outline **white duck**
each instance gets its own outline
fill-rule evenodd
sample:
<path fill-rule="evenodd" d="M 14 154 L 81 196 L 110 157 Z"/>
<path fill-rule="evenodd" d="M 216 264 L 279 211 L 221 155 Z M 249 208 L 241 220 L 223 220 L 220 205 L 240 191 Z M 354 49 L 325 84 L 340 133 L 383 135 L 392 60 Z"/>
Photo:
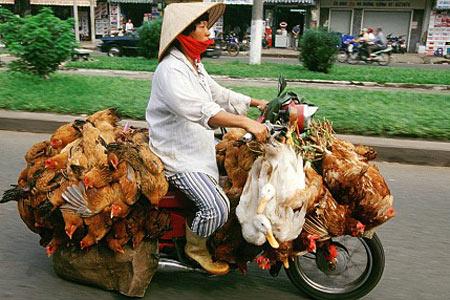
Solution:
<path fill-rule="evenodd" d="M 236 215 L 242 227 L 242 232 L 243 236 L 246 241 L 255 245 L 261 245 L 268 241 L 273 248 L 278 248 L 279 244 L 278 243 L 273 235 L 271 223 L 265 215 L 257 213 L 257 208 L 260 201 L 266 201 L 265 199 L 273 197 L 275 190 L 273 189 L 269 189 L 261 194 L 259 193 L 258 180 L 263 158 L 259 157 L 254 163 L 244 188 L 238 205 L 236 208 Z"/>

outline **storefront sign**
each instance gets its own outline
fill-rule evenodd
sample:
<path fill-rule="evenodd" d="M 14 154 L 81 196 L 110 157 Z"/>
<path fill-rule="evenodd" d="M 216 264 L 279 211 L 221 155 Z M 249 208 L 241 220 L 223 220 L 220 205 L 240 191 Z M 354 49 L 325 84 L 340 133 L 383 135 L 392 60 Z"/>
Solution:
<path fill-rule="evenodd" d="M 420 9 L 425 7 L 425 0 L 322 0 L 321 7 L 339 7 L 362 8 L 379 8 L 383 9 L 386 8 L 390 9 L 407 8 L 413 8 Z M 442 0 L 445 1 L 450 1 L 450 0 Z"/>
<path fill-rule="evenodd" d="M 450 0 L 437 0 L 436 3 L 436 9 L 449 10 L 450 10 Z"/>
<path fill-rule="evenodd" d="M 208 2 L 215 3 L 217 2 L 226 4 L 237 5 L 253 5 L 253 0 L 206 0 L 202 2 Z"/>

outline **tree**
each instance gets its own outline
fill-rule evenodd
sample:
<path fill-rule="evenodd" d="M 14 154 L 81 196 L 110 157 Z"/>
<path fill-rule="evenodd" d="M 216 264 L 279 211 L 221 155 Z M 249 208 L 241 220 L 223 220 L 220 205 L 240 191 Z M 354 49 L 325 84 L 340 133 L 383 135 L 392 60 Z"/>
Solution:
<path fill-rule="evenodd" d="M 328 73 L 335 61 L 339 43 L 339 38 L 334 34 L 328 32 L 321 28 L 319 29 L 311 29 L 306 31 L 300 40 L 301 59 L 303 60 L 303 64 L 308 70 L 314 71 Z"/>
<path fill-rule="evenodd" d="M 156 58 L 158 54 L 159 47 L 159 43 L 161 32 L 162 19 L 160 18 L 148 22 L 144 22 L 142 26 L 138 28 L 139 42 L 139 46 L 141 49 L 141 55 L 147 58 Z"/>
<path fill-rule="evenodd" d="M 9 67 L 14 70 L 35 74 L 44 77 L 57 70 L 59 64 L 71 56 L 76 43 L 72 29 L 73 27 L 72 20 L 63 21 L 54 16 L 53 12 L 49 8 L 44 8 L 36 15 L 22 18 L 5 14 L 5 22 L 0 22 L 0 33 L 3 37 L 3 41 L 11 54 L 15 55 L 19 59 L 9 64 Z"/>

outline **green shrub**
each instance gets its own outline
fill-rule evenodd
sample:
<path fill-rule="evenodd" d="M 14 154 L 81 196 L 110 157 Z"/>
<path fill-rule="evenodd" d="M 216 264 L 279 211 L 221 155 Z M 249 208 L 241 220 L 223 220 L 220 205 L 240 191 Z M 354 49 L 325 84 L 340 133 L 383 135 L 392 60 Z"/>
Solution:
<path fill-rule="evenodd" d="M 138 32 L 140 40 L 139 41 L 139 46 L 141 49 L 141 55 L 147 58 L 156 58 L 158 54 L 159 47 L 159 43 L 161 31 L 162 19 L 158 18 L 149 22 L 145 22 L 142 26 L 138 28 Z"/>
<path fill-rule="evenodd" d="M 52 9 L 44 8 L 36 15 L 23 18 L 8 15 L 3 18 L 7 21 L 0 23 L 0 34 L 9 52 L 16 56 L 19 59 L 9 64 L 9 67 L 13 70 L 35 74 L 44 77 L 57 70 L 59 64 L 71 56 L 76 43 L 73 31 L 73 24 L 72 20 L 63 21 L 53 15 Z"/>
<path fill-rule="evenodd" d="M 329 33 L 322 29 L 311 29 L 306 31 L 300 40 L 300 49 L 301 53 L 300 55 L 304 65 L 308 70 L 314 71 L 328 73 L 330 69 L 335 61 L 339 43 L 339 38 L 335 34 Z"/>

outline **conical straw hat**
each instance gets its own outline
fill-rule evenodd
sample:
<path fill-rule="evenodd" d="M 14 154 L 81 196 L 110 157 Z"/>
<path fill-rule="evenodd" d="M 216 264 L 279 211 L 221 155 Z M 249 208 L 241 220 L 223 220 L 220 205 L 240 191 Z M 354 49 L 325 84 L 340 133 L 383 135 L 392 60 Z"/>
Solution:
<path fill-rule="evenodd" d="M 215 23 L 223 14 L 225 10 L 225 5 L 222 3 L 212 3 L 193 2 L 189 3 L 174 3 L 170 4 L 165 8 L 161 32 L 158 60 L 159 61 L 169 46 L 179 34 L 183 32 L 189 25 L 199 17 L 206 12 L 209 12 L 209 17 L 208 28 L 211 28 Z"/>

